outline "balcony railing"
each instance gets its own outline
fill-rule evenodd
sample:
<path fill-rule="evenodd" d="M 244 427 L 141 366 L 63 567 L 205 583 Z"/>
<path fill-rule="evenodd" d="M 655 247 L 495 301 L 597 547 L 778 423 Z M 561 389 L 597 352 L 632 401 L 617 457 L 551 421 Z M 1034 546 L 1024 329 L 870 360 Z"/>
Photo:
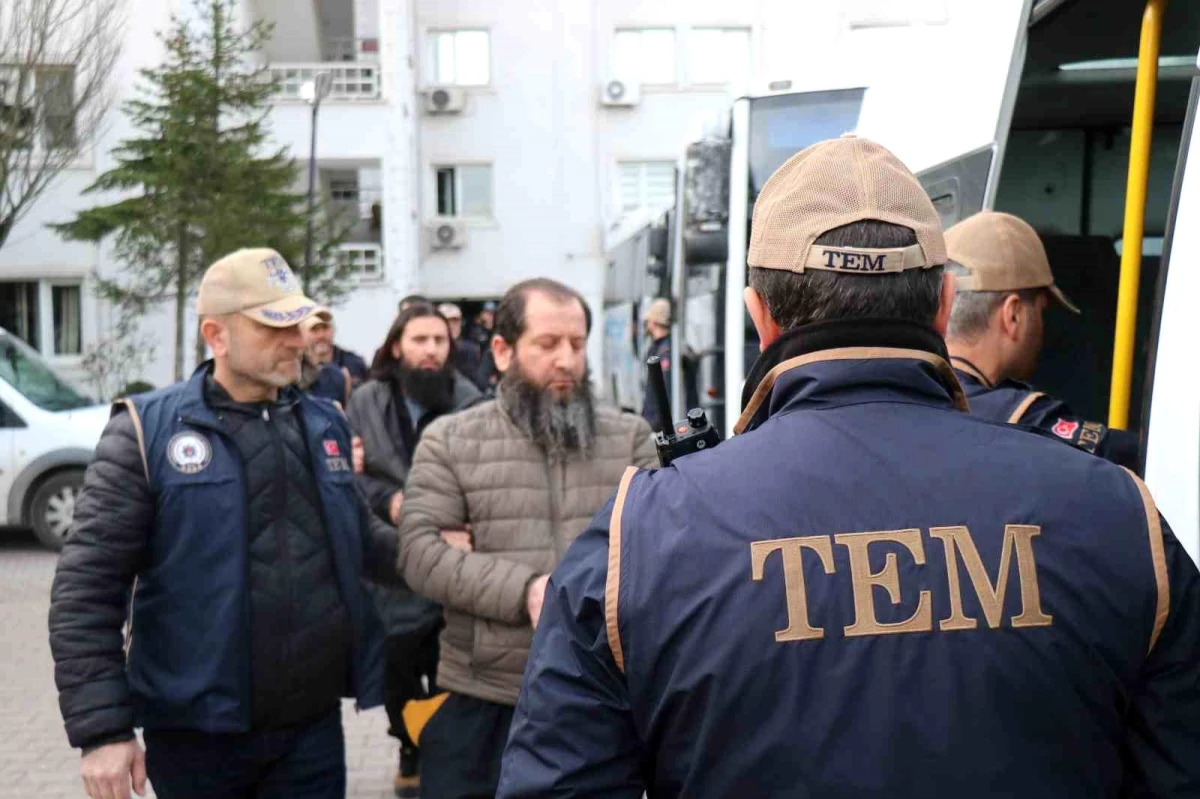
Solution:
<path fill-rule="evenodd" d="M 315 80 L 317 74 L 324 72 L 329 73 L 331 83 L 327 101 L 374 101 L 380 98 L 380 70 L 377 64 L 362 62 L 331 62 L 327 63 L 273 63 L 268 66 L 271 78 L 278 82 L 278 92 L 274 99 L 288 101 L 302 101 L 301 88 L 309 81 Z"/>
<path fill-rule="evenodd" d="M 383 273 L 382 246 L 378 244 L 354 242 L 341 244 L 338 248 L 338 257 L 340 262 L 349 265 L 361 281 L 374 281 L 382 279 Z"/>

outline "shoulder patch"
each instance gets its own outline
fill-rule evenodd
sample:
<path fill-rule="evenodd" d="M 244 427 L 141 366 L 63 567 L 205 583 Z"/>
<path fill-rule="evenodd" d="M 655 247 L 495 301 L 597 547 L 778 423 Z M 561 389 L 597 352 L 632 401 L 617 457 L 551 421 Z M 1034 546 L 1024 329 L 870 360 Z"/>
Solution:
<path fill-rule="evenodd" d="M 1061 418 L 1060 418 L 1051 426 L 1051 431 L 1058 437 L 1068 441 L 1074 441 L 1075 436 L 1080 428 L 1080 422 Z"/>
<path fill-rule="evenodd" d="M 204 435 L 194 431 L 186 431 L 176 435 L 169 441 L 167 451 L 168 461 L 175 470 L 184 474 L 198 474 L 208 467 L 212 459 L 212 448 L 210 443 Z"/>

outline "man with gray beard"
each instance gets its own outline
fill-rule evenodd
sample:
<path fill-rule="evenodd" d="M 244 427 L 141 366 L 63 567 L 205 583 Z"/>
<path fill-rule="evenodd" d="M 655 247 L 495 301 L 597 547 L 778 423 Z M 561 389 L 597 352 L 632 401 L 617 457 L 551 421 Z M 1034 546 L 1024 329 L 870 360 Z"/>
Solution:
<path fill-rule="evenodd" d="M 421 732 L 421 797 L 493 797 L 498 784 L 501 757 L 549 575 L 569 545 L 612 495 L 627 467 L 653 468 L 657 462 L 647 423 L 642 418 L 593 404 L 585 351 L 592 317 L 581 295 L 550 279 L 534 279 L 514 286 L 500 302 L 491 348 L 502 377 L 496 399 L 434 422 L 423 432 L 406 485 L 400 528 L 400 569 L 408 585 L 417 593 L 444 606 L 446 626 L 441 635 L 438 685 L 451 693 Z M 472 548 L 452 547 L 442 533 L 470 529 Z"/>

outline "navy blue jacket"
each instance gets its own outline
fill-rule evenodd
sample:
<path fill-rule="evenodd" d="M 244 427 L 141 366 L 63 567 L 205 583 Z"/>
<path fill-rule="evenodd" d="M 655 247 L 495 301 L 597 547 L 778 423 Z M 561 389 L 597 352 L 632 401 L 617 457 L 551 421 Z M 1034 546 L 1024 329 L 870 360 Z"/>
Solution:
<path fill-rule="evenodd" d="M 1196 568 L 1162 521 L 1143 485 L 1116 466 L 1045 438 L 969 415 L 940 341 L 931 330 L 894 323 L 784 337 L 765 352 L 752 377 L 741 436 L 655 472 L 629 472 L 609 505 L 568 552 L 551 578 L 503 763 L 499 797 L 745 797 L 1042 797 L 1195 796 L 1200 789 L 1200 584 Z"/>
<path fill-rule="evenodd" d="M 1127 468 L 1138 470 L 1139 442 L 1137 435 L 1127 431 L 1111 429 L 1101 423 L 1078 418 L 1064 401 L 1034 390 L 1029 384 L 1007 378 L 994 385 L 974 364 L 962 358 L 951 358 L 958 379 L 966 395 L 972 413 L 997 422 L 1022 425 L 1044 431 L 1082 450 L 1105 458 Z"/>
<path fill-rule="evenodd" d="M 127 673 L 136 726 L 197 730 L 207 732 L 242 732 L 250 729 L 251 675 L 246 500 L 242 462 L 234 442 L 224 439 L 216 418 L 202 398 L 206 368 L 200 368 L 190 380 L 131 400 L 142 433 L 146 472 L 157 507 L 143 567 L 139 571 L 132 604 L 132 624 Z M 350 465 L 350 432 L 344 417 L 332 403 L 301 394 L 299 405 L 339 586 L 354 630 L 349 685 L 361 708 L 382 703 L 382 628 L 361 580 L 364 570 L 364 540 L 369 534 L 369 510 L 359 494 Z"/>

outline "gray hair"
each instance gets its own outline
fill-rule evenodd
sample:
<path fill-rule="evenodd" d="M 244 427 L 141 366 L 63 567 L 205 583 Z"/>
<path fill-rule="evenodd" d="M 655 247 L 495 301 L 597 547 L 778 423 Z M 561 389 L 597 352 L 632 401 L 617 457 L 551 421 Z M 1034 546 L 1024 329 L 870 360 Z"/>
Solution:
<path fill-rule="evenodd" d="M 947 338 L 965 341 L 975 341 L 986 332 L 994 314 L 1008 296 L 1016 294 L 1022 302 L 1032 303 L 1043 289 L 1037 288 L 1011 291 L 988 291 L 958 290 L 955 296 L 947 332 Z M 951 261 L 946 264 L 946 271 L 956 276 L 967 276 L 971 274 L 969 269 L 958 263 Z"/>

